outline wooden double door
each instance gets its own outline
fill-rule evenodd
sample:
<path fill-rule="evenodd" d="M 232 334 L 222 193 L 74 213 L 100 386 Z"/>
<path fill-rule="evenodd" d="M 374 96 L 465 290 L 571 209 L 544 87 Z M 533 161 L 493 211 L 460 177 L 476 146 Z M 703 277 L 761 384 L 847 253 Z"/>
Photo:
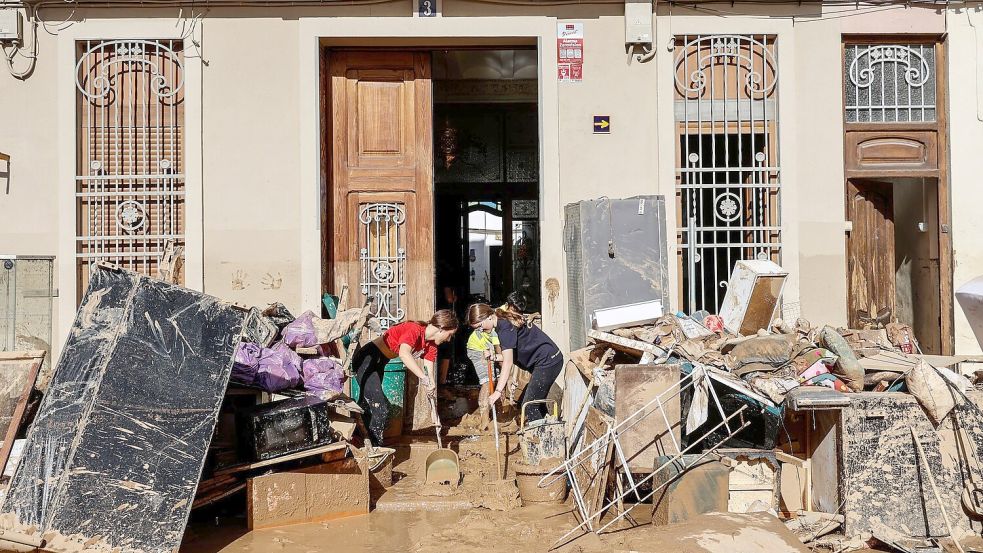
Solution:
<path fill-rule="evenodd" d="M 430 54 L 422 52 L 365 51 L 325 51 L 324 111 L 323 159 L 325 159 L 322 240 L 326 262 L 322 280 L 328 292 L 339 293 L 347 285 L 351 306 L 373 299 L 377 316 L 385 327 L 404 320 L 429 319 L 434 305 L 433 178 L 433 117 Z"/>

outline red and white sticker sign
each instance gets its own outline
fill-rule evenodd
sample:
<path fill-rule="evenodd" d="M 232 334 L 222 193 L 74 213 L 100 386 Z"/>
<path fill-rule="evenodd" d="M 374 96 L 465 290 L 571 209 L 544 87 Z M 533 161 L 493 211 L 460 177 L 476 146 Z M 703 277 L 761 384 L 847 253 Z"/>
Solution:
<path fill-rule="evenodd" d="M 557 23 L 557 45 L 558 79 L 562 81 L 581 81 L 583 77 L 583 60 L 584 40 L 583 23 Z"/>

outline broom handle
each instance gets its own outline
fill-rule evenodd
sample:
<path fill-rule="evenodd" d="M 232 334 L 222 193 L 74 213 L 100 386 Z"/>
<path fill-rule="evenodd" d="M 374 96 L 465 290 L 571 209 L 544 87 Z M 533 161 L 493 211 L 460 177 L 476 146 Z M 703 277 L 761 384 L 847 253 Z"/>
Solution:
<path fill-rule="evenodd" d="M 505 477 L 502 474 L 497 417 L 496 405 L 489 402 L 493 419 L 493 427 L 495 435 L 496 460 L 497 468 L 497 473 L 501 479 Z M 495 349 L 490 344 L 488 350 L 489 356 L 487 360 L 487 365 L 489 384 L 489 396 L 495 392 L 494 372 L 492 356 Z"/>

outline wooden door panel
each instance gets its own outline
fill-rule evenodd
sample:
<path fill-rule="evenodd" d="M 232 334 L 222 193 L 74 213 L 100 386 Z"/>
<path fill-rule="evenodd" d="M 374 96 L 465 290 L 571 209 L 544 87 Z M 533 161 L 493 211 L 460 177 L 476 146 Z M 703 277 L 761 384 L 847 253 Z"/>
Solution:
<path fill-rule="evenodd" d="M 415 106 L 417 99 L 414 93 L 415 74 L 411 71 L 403 70 L 356 70 L 347 72 L 347 97 L 350 101 L 348 113 L 348 165 L 350 169 L 361 168 L 375 169 L 390 168 L 401 168 L 410 175 L 416 163 L 415 138 L 416 131 Z"/>
<path fill-rule="evenodd" d="M 896 307 L 895 276 L 895 241 L 892 184 L 872 181 L 852 181 L 848 181 L 848 216 L 853 226 L 848 239 L 849 313 L 849 323 L 852 328 L 862 328 L 861 312 L 865 312 L 870 317 L 875 317 L 878 312 L 886 308 L 894 315 Z"/>
<path fill-rule="evenodd" d="M 389 52 L 333 52 L 330 57 L 331 93 L 331 204 L 326 219 L 330 220 L 332 245 L 330 258 L 335 293 L 347 284 L 355 302 L 370 296 L 376 300 L 379 318 L 385 325 L 408 319 L 427 319 L 433 310 L 433 255 L 432 114 L 429 57 L 421 53 Z"/>

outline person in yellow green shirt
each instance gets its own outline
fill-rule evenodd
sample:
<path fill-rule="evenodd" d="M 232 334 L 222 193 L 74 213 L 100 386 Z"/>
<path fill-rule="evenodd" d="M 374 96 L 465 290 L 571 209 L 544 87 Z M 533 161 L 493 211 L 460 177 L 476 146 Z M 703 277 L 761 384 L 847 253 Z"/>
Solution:
<path fill-rule="evenodd" d="M 479 398 L 479 410 L 478 415 L 479 419 L 479 430 L 487 430 L 490 422 L 489 413 L 489 404 L 488 399 L 491 392 L 489 383 L 488 364 L 490 358 L 493 363 L 502 359 L 500 343 L 497 335 L 494 330 L 488 332 L 478 329 L 472 332 L 468 339 L 466 347 L 467 356 L 472 363 L 480 385 Z"/>

